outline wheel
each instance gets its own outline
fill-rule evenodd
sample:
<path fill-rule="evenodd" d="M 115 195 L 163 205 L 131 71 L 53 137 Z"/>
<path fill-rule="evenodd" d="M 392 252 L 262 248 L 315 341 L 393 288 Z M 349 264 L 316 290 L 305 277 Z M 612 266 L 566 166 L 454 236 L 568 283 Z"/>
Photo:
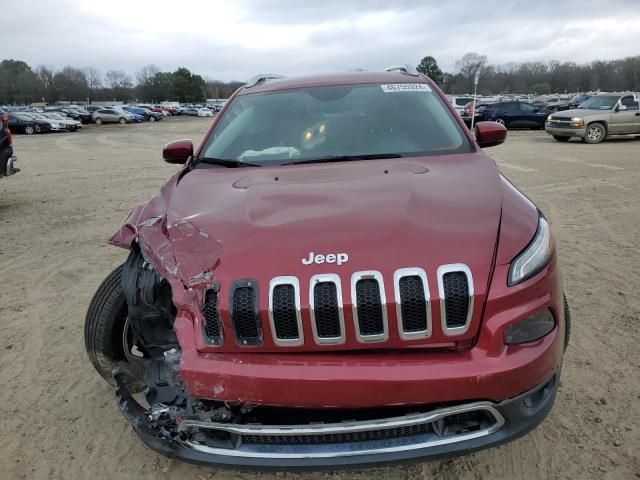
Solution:
<path fill-rule="evenodd" d="M 566 142 L 570 140 L 570 137 L 565 136 L 553 135 L 553 138 L 557 141 L 562 142 Z"/>
<path fill-rule="evenodd" d="M 150 116 L 149 119 L 150 122 L 155 122 L 156 120 L 155 116 Z"/>
<path fill-rule="evenodd" d="M 496 118 L 494 121 L 506 127 L 507 125 L 506 120 L 503 118 Z"/>
<path fill-rule="evenodd" d="M 97 125 L 102 125 L 103 122 L 101 118 L 97 118 L 96 117 L 95 122 Z"/>
<path fill-rule="evenodd" d="M 605 126 L 601 123 L 596 122 L 588 125 L 584 141 L 590 144 L 596 144 L 601 142 L 607 137 L 607 132 Z"/>
<path fill-rule="evenodd" d="M 33 126 L 26 126 L 24 129 L 24 133 L 28 135 L 30 135 L 34 134 L 36 130 L 35 130 Z"/>
<path fill-rule="evenodd" d="M 126 119 L 122 117 L 120 117 L 118 121 L 120 124 L 124 124 L 126 123 Z"/>
<path fill-rule="evenodd" d="M 40 125 L 36 125 L 35 127 L 35 131 L 38 133 L 41 133 L 41 129 Z"/>
<path fill-rule="evenodd" d="M 567 299 L 565 294 L 564 299 L 565 324 L 565 339 L 564 346 L 566 351 L 567 346 L 568 348 L 570 338 L 571 328 L 571 324 L 570 311 Z"/>
<path fill-rule="evenodd" d="M 144 374 L 143 358 L 133 352 L 135 348 L 132 330 L 129 326 L 127 317 L 128 307 L 121 285 L 122 266 L 119 266 L 101 283 L 91 301 L 85 320 L 85 346 L 90 360 L 94 367 L 101 376 L 111 384 L 115 384 L 112 375 L 113 368 L 120 367 L 131 386 L 137 386 L 141 384 Z"/>

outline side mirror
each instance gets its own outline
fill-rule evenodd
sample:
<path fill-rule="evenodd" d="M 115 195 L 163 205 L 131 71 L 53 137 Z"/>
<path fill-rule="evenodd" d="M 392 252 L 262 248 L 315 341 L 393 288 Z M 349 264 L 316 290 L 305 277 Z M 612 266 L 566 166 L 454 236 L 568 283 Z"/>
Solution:
<path fill-rule="evenodd" d="M 505 126 L 497 122 L 485 121 L 476 123 L 475 128 L 475 135 L 476 141 L 480 148 L 486 148 L 502 144 L 506 140 L 507 134 L 507 130 Z"/>
<path fill-rule="evenodd" d="M 176 140 L 165 145 L 163 149 L 163 158 L 167 163 L 176 164 L 185 164 L 190 157 L 193 156 L 193 144 L 191 140 L 185 139 L 181 140 Z"/>
<path fill-rule="evenodd" d="M 627 110 L 627 106 L 621 104 L 616 107 L 616 112 L 622 111 L 626 111 Z"/>

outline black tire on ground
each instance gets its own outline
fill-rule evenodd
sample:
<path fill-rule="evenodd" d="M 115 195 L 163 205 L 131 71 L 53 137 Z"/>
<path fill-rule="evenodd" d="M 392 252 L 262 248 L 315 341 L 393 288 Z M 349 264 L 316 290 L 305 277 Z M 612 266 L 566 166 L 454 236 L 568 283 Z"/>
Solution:
<path fill-rule="evenodd" d="M 564 346 L 566 351 L 567 346 L 568 348 L 570 338 L 571 330 L 571 325 L 570 310 L 566 296 L 564 296 L 564 302 L 565 324 L 565 339 Z"/>
<path fill-rule="evenodd" d="M 134 386 L 142 381 L 144 374 L 144 369 L 142 365 L 128 361 L 123 340 L 128 308 L 121 284 L 122 266 L 120 266 L 107 276 L 97 289 L 91 301 L 85 320 L 85 345 L 90 361 L 101 376 L 111 384 L 115 384 L 112 375 L 113 368 L 119 367 Z"/>
<path fill-rule="evenodd" d="M 103 121 L 101 118 L 97 118 L 96 117 L 95 122 L 97 125 L 102 125 Z"/>
<path fill-rule="evenodd" d="M 34 127 L 30 126 L 26 126 L 24 129 L 24 133 L 27 135 L 31 135 L 35 133 L 35 131 Z"/>
<path fill-rule="evenodd" d="M 506 120 L 503 118 L 497 118 L 494 120 L 497 124 L 498 123 L 505 126 L 506 127 L 508 126 Z"/>
<path fill-rule="evenodd" d="M 156 120 L 155 116 L 150 116 L 149 119 L 150 122 L 155 122 Z"/>
<path fill-rule="evenodd" d="M 124 124 L 126 123 L 126 119 L 124 117 L 120 117 L 118 121 L 119 121 L 120 124 Z"/>
<path fill-rule="evenodd" d="M 591 144 L 596 144 L 600 143 L 605 139 L 607 135 L 607 131 L 605 126 L 602 123 L 596 122 L 588 125 L 585 136 L 583 139 L 584 142 Z"/>
<path fill-rule="evenodd" d="M 566 136 L 553 135 L 553 138 L 557 141 L 562 142 L 566 142 L 570 140 L 570 137 Z"/>

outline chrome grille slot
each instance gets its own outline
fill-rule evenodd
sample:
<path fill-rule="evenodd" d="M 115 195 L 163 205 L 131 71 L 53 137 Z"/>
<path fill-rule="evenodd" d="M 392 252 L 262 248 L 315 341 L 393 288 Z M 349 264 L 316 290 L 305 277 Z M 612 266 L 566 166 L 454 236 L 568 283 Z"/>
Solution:
<path fill-rule="evenodd" d="M 394 287 L 398 328 L 401 338 L 407 340 L 419 338 L 428 338 L 431 334 L 431 316 L 430 295 L 426 273 L 422 268 L 406 268 L 394 271 Z"/>
<path fill-rule="evenodd" d="M 205 321 L 204 326 L 205 331 L 208 342 L 215 345 L 221 345 L 223 337 L 222 334 L 222 328 L 218 308 L 218 292 L 212 289 L 206 291 L 204 304 L 202 310 Z"/>
<path fill-rule="evenodd" d="M 472 278 L 470 270 L 466 265 L 460 264 L 443 265 L 438 268 L 438 284 L 440 300 L 441 320 L 442 330 L 445 335 L 456 335 L 465 333 L 469 328 L 472 316 L 474 295 Z"/>
<path fill-rule="evenodd" d="M 258 306 L 258 293 L 257 282 L 254 280 L 240 280 L 233 283 L 231 292 L 230 313 L 237 341 L 242 345 L 262 345 L 262 332 L 260 321 Z"/>
<path fill-rule="evenodd" d="M 311 320 L 315 343 L 320 345 L 341 344 L 345 342 L 345 334 L 341 282 L 339 276 L 332 274 L 314 275 L 310 280 L 309 299 Z"/>
<path fill-rule="evenodd" d="M 295 346 L 304 344 L 304 337 L 301 319 L 300 293 L 299 282 L 297 278 L 292 276 L 282 276 L 273 278 L 270 283 L 269 296 L 269 318 L 273 341 L 278 345 L 283 346 Z"/>
<path fill-rule="evenodd" d="M 388 326 L 386 304 L 383 279 L 380 272 L 373 271 L 355 272 L 351 280 L 353 316 L 357 339 L 361 342 L 370 342 L 383 341 L 388 338 Z"/>

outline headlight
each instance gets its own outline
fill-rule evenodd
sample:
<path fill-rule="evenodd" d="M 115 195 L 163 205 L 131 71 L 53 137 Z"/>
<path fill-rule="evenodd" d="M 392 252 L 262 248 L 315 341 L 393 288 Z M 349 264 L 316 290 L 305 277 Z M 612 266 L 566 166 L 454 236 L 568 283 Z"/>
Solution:
<path fill-rule="evenodd" d="M 555 321 L 550 309 L 544 309 L 517 322 L 509 326 L 506 330 L 504 336 L 504 342 L 508 345 L 513 345 L 531 342 L 535 341 L 545 336 L 553 330 L 555 326 Z"/>
<path fill-rule="evenodd" d="M 571 118 L 571 126 L 580 127 L 584 126 L 584 120 L 583 118 L 575 117 L 573 118 Z"/>
<path fill-rule="evenodd" d="M 549 225 L 545 219 L 540 215 L 537 230 L 532 240 L 529 244 L 511 263 L 508 278 L 508 285 L 512 286 L 522 282 L 532 277 L 545 267 L 550 260 L 554 252 L 554 244 Z"/>

